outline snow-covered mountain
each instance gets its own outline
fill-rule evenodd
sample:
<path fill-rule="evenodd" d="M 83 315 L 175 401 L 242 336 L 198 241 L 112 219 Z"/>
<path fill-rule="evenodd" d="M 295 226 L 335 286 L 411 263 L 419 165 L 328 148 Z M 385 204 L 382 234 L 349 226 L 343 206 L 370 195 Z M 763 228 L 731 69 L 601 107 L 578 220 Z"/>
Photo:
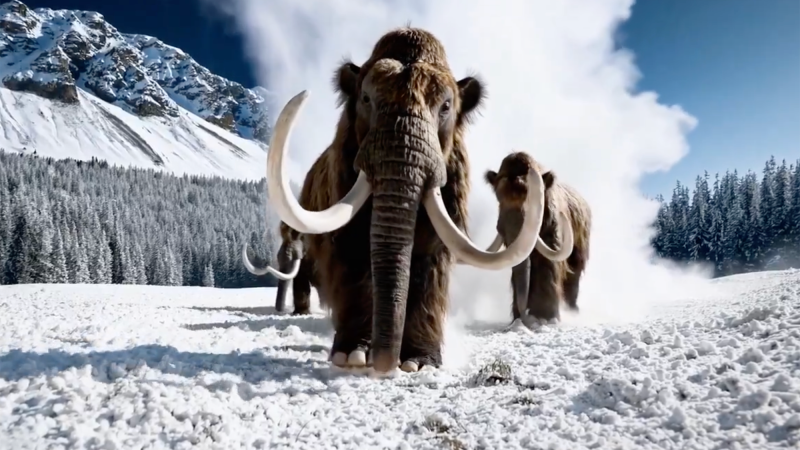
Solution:
<path fill-rule="evenodd" d="M 154 37 L 120 33 L 97 12 L 29 8 L 15 0 L 0 5 L 0 122 L 0 147 L 7 151 L 27 152 L 59 158 L 69 157 L 80 159 L 99 158 L 114 164 L 164 168 L 177 173 L 203 173 L 239 178 L 263 178 L 266 146 L 270 133 L 267 106 L 268 92 L 262 88 L 249 89 L 212 73 L 181 50 L 165 44 Z"/>

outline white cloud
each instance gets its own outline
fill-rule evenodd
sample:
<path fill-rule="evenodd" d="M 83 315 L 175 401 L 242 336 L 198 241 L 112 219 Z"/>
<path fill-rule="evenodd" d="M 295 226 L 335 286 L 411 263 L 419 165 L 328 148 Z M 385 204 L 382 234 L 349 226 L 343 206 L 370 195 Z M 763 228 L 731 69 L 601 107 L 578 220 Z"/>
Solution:
<path fill-rule="evenodd" d="M 632 317 L 637 307 L 680 296 L 697 287 L 698 276 L 684 275 L 652 262 L 648 241 L 657 205 L 645 200 L 637 188 L 640 177 L 646 173 L 669 168 L 688 152 L 685 136 L 695 125 L 695 119 L 679 108 L 658 104 L 656 94 L 632 92 L 639 75 L 630 52 L 614 48 L 613 36 L 619 24 L 630 16 L 632 0 L 431 0 L 427 1 L 325 0 L 232 0 L 232 10 L 247 42 L 249 55 L 259 69 L 260 81 L 276 94 L 279 106 L 300 91 L 308 88 L 312 94 L 296 127 L 290 152 L 295 164 L 293 175 L 298 181 L 331 140 L 339 113 L 331 86 L 332 73 L 345 55 L 362 64 L 380 34 L 407 23 L 430 30 L 444 42 L 456 79 L 476 70 L 487 83 L 489 98 L 468 136 L 472 170 L 472 193 L 470 198 L 471 234 L 478 245 L 488 245 L 494 235 L 497 204 L 481 176 L 487 168 L 497 169 L 504 155 L 514 149 L 528 151 L 585 195 L 595 213 L 591 258 L 579 301 L 583 319 Z M 503 320 L 510 316 L 510 271 L 488 272 L 470 268 L 457 268 L 453 284 L 453 309 L 468 318 Z"/>

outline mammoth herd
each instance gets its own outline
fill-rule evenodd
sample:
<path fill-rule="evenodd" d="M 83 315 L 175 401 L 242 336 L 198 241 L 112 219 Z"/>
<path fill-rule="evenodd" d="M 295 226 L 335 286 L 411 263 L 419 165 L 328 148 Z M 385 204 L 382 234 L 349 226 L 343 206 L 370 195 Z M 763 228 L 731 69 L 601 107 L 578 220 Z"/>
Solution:
<path fill-rule="evenodd" d="M 336 366 L 372 366 L 377 373 L 397 369 L 413 372 L 426 365 L 439 366 L 442 361 L 442 346 L 452 265 L 465 264 L 490 271 L 512 268 L 513 318 L 557 319 L 561 300 L 576 310 L 580 277 L 588 259 L 591 212 L 585 200 L 572 188 L 558 181 L 552 171 L 546 171 L 528 154 L 519 152 L 506 155 L 498 171 L 487 170 L 484 177 L 499 201 L 497 237 L 487 250 L 479 249 L 467 235 L 467 199 L 469 192 L 469 156 L 464 141 L 465 129 L 486 95 L 482 83 L 472 76 L 456 80 L 449 67 L 443 44 L 429 32 L 416 28 L 400 28 L 381 36 L 364 65 L 344 62 L 335 73 L 334 86 L 343 108 L 333 140 L 307 172 L 298 201 L 290 192 L 283 162 L 294 122 L 308 96 L 305 90 L 290 100 L 281 112 L 273 131 L 267 165 L 268 202 L 281 221 L 282 244 L 278 253 L 278 268 L 257 268 L 248 260 L 246 244 L 242 258 L 249 272 L 259 275 L 270 273 L 280 279 L 276 307 L 283 310 L 288 286 L 292 283 L 295 315 L 309 313 L 311 286 L 317 290 L 321 305 L 329 309 L 335 333 L 329 357 Z"/>

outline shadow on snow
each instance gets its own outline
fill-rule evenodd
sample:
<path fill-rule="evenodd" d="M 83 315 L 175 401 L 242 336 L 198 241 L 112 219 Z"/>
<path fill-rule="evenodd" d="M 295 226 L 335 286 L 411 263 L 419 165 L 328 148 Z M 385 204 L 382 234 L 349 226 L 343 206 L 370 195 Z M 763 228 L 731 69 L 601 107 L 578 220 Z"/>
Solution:
<path fill-rule="evenodd" d="M 142 366 L 158 370 L 163 373 L 193 378 L 206 372 L 238 375 L 246 382 L 255 384 L 265 381 L 286 381 L 296 377 L 322 380 L 334 378 L 344 375 L 331 370 L 326 354 L 320 359 L 275 357 L 259 352 L 218 354 L 180 351 L 170 346 L 152 344 L 137 346 L 129 349 L 112 351 L 94 351 L 86 353 L 70 353 L 60 350 L 51 350 L 41 353 L 13 349 L 0 357 L 0 378 L 10 381 L 17 381 L 23 378 L 50 375 L 73 368 L 92 367 L 92 376 L 96 381 L 111 382 Z M 327 348 L 319 345 L 291 345 L 282 348 L 303 353 L 327 352 Z"/>
<path fill-rule="evenodd" d="M 330 321 L 327 317 L 323 317 L 316 315 L 291 315 L 277 312 L 274 307 L 189 307 L 192 309 L 207 312 L 211 311 L 226 312 L 245 318 L 256 316 L 262 316 L 263 318 L 245 320 L 186 324 L 181 327 L 191 330 L 202 331 L 216 329 L 226 329 L 234 327 L 257 332 L 273 327 L 279 333 L 292 326 L 298 327 L 302 332 L 314 334 L 332 338 L 334 330 Z"/>

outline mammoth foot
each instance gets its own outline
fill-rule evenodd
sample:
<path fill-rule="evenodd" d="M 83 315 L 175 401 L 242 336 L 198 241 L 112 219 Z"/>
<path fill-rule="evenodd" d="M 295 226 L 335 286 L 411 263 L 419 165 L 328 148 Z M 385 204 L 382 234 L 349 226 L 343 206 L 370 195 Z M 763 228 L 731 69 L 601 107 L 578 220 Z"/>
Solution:
<path fill-rule="evenodd" d="M 531 315 L 526 315 L 518 319 L 526 328 L 535 331 L 541 329 L 548 326 L 557 326 L 561 321 L 560 315 L 556 317 L 550 318 L 541 318 Z"/>
<path fill-rule="evenodd" d="M 333 346 L 330 353 L 331 355 L 330 361 L 337 367 L 344 367 L 359 368 L 367 366 L 368 360 L 369 347 L 367 341 L 363 339 L 355 339 L 351 336 L 346 336 L 341 332 L 337 332 L 334 338 Z"/>
<path fill-rule="evenodd" d="M 342 368 L 364 368 L 372 366 L 372 353 L 368 343 L 361 341 L 350 341 L 344 337 L 341 333 L 337 333 L 334 339 L 330 360 L 333 365 Z M 439 367 L 442 362 L 441 353 L 439 349 L 433 349 L 429 350 L 404 351 L 401 355 L 401 360 L 396 361 L 396 367 L 398 367 L 404 372 L 416 372 L 426 366 Z"/>
<path fill-rule="evenodd" d="M 408 358 L 400 365 L 400 369 L 405 372 L 416 372 L 426 366 L 437 368 L 441 365 L 441 357 L 434 355 L 430 355 L 426 356 L 423 356 Z"/>
<path fill-rule="evenodd" d="M 371 352 L 366 352 L 360 349 L 351 351 L 349 355 L 343 352 L 337 352 L 333 354 L 331 361 L 335 366 L 345 368 L 356 368 L 371 367 L 372 363 Z M 404 372 L 418 372 L 422 366 L 427 365 L 418 359 L 409 359 L 400 364 L 400 361 L 397 361 L 399 368 Z"/>
<path fill-rule="evenodd" d="M 343 352 L 337 352 L 333 354 L 331 361 L 335 366 L 342 367 L 354 367 L 358 368 L 367 366 L 367 352 L 361 349 L 352 350 L 349 355 Z"/>
<path fill-rule="evenodd" d="M 344 352 L 334 352 L 331 360 L 332 364 L 338 367 L 345 368 L 363 368 L 372 366 L 372 356 L 370 351 L 366 351 L 362 349 L 357 349 L 347 354 Z M 437 364 L 434 357 L 421 357 L 417 358 L 410 358 L 401 363 L 398 359 L 397 364 L 401 371 L 410 373 L 419 371 L 422 367 L 427 366 L 437 367 L 441 364 Z"/>

